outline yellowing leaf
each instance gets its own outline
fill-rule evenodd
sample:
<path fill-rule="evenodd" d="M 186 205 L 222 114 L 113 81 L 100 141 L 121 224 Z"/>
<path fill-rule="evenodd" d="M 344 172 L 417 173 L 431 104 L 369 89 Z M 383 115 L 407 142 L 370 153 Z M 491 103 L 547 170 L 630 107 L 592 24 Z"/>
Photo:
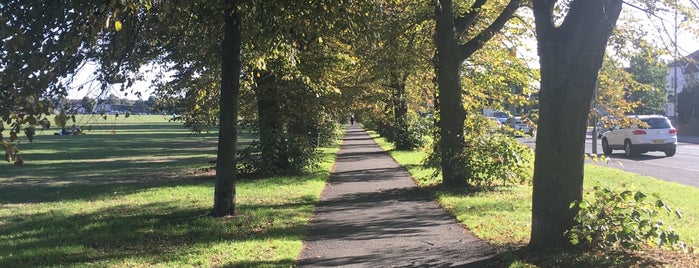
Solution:
<path fill-rule="evenodd" d="M 117 32 L 121 30 L 122 28 L 122 23 L 119 21 L 115 21 L 114 25 L 115 29 Z"/>

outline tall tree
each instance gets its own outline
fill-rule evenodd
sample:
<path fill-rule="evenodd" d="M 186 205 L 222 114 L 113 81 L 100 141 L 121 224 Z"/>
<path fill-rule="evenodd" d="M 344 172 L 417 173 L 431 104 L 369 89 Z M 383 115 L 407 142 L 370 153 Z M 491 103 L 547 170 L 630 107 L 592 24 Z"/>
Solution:
<path fill-rule="evenodd" d="M 667 99 L 665 86 L 669 69 L 664 62 L 661 61 L 660 57 L 663 53 L 661 50 L 642 40 L 638 40 L 637 45 L 640 51 L 631 57 L 630 66 L 629 71 L 631 75 L 639 84 L 636 91 L 630 93 L 630 100 L 639 102 L 640 106 L 635 109 L 635 114 L 662 114 L 665 109 L 665 104 Z"/>
<path fill-rule="evenodd" d="M 532 227 L 530 247 L 535 250 L 565 247 L 568 243 L 563 234 L 573 224 L 577 209 L 569 209 L 570 203 L 582 199 L 583 166 L 584 160 L 584 143 L 589 109 L 608 39 L 614 28 L 622 8 L 622 0 L 572 0 L 563 19 L 558 25 L 556 20 L 557 0 L 535 0 L 533 4 L 541 71 L 540 114 L 536 145 L 532 214 Z"/>
<path fill-rule="evenodd" d="M 461 80 L 461 64 L 480 48 L 497 33 L 514 14 L 521 4 L 523 0 L 510 0 L 502 9 L 489 25 L 486 12 L 491 8 L 485 8 L 487 3 L 499 3 L 499 1 L 476 0 L 471 6 L 465 9 L 456 9 L 451 0 L 438 0 L 435 8 L 436 22 L 435 41 L 437 49 L 435 67 L 438 87 L 437 106 L 439 110 L 440 162 L 444 184 L 453 187 L 462 187 L 467 185 L 465 178 L 470 175 L 465 173 L 459 156 L 464 150 L 464 139 L 463 135 L 466 113 L 463 106 Z M 488 26 L 481 27 L 482 23 Z"/>
<path fill-rule="evenodd" d="M 238 1 L 225 1 L 224 12 L 224 36 L 222 42 L 221 76 L 220 111 L 220 123 L 215 187 L 214 192 L 214 204 L 212 212 L 212 216 L 224 216 L 236 214 L 236 176 L 237 122 L 239 99 L 241 64 L 240 57 L 241 41 L 241 24 L 240 7 Z"/>
<path fill-rule="evenodd" d="M 352 46 L 360 61 L 359 62 L 368 72 L 361 78 L 366 82 L 370 95 L 362 99 L 362 108 L 357 110 L 363 118 L 364 126 L 377 131 L 395 145 L 398 150 L 412 149 L 419 145 L 421 136 L 418 132 L 417 103 L 425 104 L 425 88 L 432 88 L 430 67 L 431 58 L 434 54 L 434 45 L 431 39 L 433 32 L 432 7 L 426 2 L 393 0 L 386 2 L 366 19 L 371 22 L 366 33 L 362 33 L 366 38 L 353 41 Z M 365 102 L 377 102 L 375 106 Z"/>

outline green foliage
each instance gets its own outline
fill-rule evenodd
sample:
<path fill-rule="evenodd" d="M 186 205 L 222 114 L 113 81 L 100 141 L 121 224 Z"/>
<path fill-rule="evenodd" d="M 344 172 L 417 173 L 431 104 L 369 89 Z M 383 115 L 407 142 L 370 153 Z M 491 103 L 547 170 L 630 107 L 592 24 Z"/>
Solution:
<path fill-rule="evenodd" d="M 0 143 L 2 143 L 4 154 L 4 159 L 9 162 L 18 165 L 25 163 L 23 159 L 19 153 L 20 135 L 23 132 L 28 141 L 32 143 L 36 135 L 36 126 L 40 125 L 44 128 L 48 128 L 47 124 L 50 125 L 45 117 L 39 120 L 33 115 L 22 115 L 12 114 L 12 118 L 8 121 L 10 122 L 9 129 L 9 141 L 4 140 L 3 132 L 5 131 L 5 124 L 0 119 Z"/>
<path fill-rule="evenodd" d="M 460 161 L 464 174 L 469 174 L 465 179 L 470 187 L 483 188 L 504 185 L 531 184 L 533 171 L 534 157 L 533 151 L 525 145 L 517 141 L 514 137 L 498 132 L 487 118 L 480 116 L 467 118 L 465 136 L 465 143 L 464 150 L 452 161 Z M 434 142 L 432 152 L 424 163 L 429 167 L 438 167 L 440 163 L 439 155 L 438 142 Z M 436 176 L 440 173 L 437 168 L 432 176 Z"/>
<path fill-rule="evenodd" d="M 73 120 L 71 121 L 75 122 L 75 117 L 73 116 L 69 116 L 64 113 L 60 113 L 62 114 L 55 115 L 54 118 L 54 122 L 57 127 L 62 128 L 63 128 L 67 126 L 69 120 Z"/>
<path fill-rule="evenodd" d="M 267 107 L 266 111 L 261 111 L 261 117 L 256 120 L 243 120 L 240 125 L 244 129 L 259 134 L 259 139 L 243 150 L 239 152 L 238 165 L 238 170 L 243 173 L 264 174 L 298 174 L 315 168 L 317 161 L 317 147 L 332 143 L 337 140 L 341 132 L 336 120 L 331 116 L 323 111 L 319 104 L 306 100 L 307 109 L 298 108 L 280 109 L 284 107 L 292 107 L 291 103 L 285 101 L 296 100 L 301 96 L 293 96 L 293 89 L 277 93 L 288 98 L 277 99 L 283 102 Z"/>
<path fill-rule="evenodd" d="M 433 119 L 428 116 L 423 116 L 409 110 L 405 117 L 405 126 L 401 127 L 401 124 L 395 124 L 396 119 L 391 117 L 390 112 L 378 114 L 374 113 L 370 114 L 366 112 L 362 113 L 362 123 L 365 128 L 375 131 L 382 137 L 394 144 L 397 149 L 402 150 L 419 148 L 425 145 L 425 137 L 427 137 L 433 124 Z"/>
<path fill-rule="evenodd" d="M 570 204 L 572 209 L 578 207 L 579 211 L 575 219 L 577 224 L 566 233 L 572 245 L 603 250 L 629 249 L 634 250 L 640 250 L 647 245 L 670 248 L 685 248 L 684 243 L 680 242 L 679 237 L 671 228 L 665 226 L 659 215 L 663 210 L 669 214 L 673 213 L 670 207 L 658 199 L 653 203 L 645 202 L 647 195 L 640 191 L 623 190 L 622 192 L 595 186 L 592 191 L 587 193 L 588 196 L 592 195 L 592 200 L 584 200 Z M 680 210 L 674 210 L 675 217 L 681 218 Z"/>
<path fill-rule="evenodd" d="M 2 143 L 2 145 L 4 153 L 4 158 L 7 162 L 14 163 L 19 155 L 18 142 L 10 142 L 3 140 L 2 141 L 2 136 L 0 136 L 0 143 Z"/>
<path fill-rule="evenodd" d="M 531 184 L 532 180 L 533 166 L 534 158 L 532 150 L 515 139 L 507 135 L 496 133 L 489 136 L 480 136 L 469 139 L 467 137 L 464 157 L 470 166 L 471 174 L 471 178 L 469 178 L 469 184 L 479 187 L 485 187 L 497 185 Z"/>

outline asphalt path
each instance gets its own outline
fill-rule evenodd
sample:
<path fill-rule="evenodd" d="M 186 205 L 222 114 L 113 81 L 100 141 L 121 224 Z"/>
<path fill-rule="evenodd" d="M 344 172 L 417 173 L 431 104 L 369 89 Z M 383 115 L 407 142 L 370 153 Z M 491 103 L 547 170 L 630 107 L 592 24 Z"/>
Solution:
<path fill-rule="evenodd" d="M 356 124 L 348 129 L 328 183 L 324 189 L 309 228 L 309 233 L 304 240 L 304 248 L 297 260 L 296 267 L 492 267 L 491 259 L 495 251 L 490 245 L 474 236 L 416 185 L 405 169 L 400 166 L 367 135 L 365 131 Z"/>
<path fill-rule="evenodd" d="M 612 154 L 608 156 L 610 159 L 609 163 L 596 163 L 598 164 L 642 175 L 649 176 L 672 182 L 699 187 L 699 144 L 694 140 L 691 142 L 678 142 L 676 155 L 672 157 L 666 157 L 663 152 L 649 152 L 635 157 L 629 158 L 624 155 L 622 150 L 614 150 Z M 586 142 L 585 149 L 586 153 L 592 153 L 592 138 L 588 135 Z M 525 138 L 519 138 L 520 141 L 534 148 L 536 143 L 533 139 Z M 602 154 L 601 140 L 597 139 L 597 154 Z"/>

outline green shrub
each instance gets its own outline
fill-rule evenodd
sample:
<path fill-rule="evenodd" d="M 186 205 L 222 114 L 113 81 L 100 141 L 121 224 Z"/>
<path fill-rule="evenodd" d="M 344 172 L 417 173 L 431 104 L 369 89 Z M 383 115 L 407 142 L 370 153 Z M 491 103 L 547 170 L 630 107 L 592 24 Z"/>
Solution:
<path fill-rule="evenodd" d="M 525 184 L 531 184 L 532 180 L 534 156 L 533 151 L 525 145 L 519 142 L 513 137 L 502 133 L 489 120 L 482 116 L 468 117 L 465 126 L 465 143 L 464 150 L 455 158 L 450 160 L 461 162 L 460 166 L 464 169 L 460 174 L 467 174 L 464 178 L 470 187 L 482 188 L 502 185 Z M 440 171 L 440 157 L 439 140 L 435 139 L 432 152 L 425 161 L 426 166 L 437 168 L 433 176 L 437 176 Z"/>
<path fill-rule="evenodd" d="M 420 115 L 414 112 L 409 112 L 406 116 L 406 125 L 407 131 L 401 131 L 400 128 L 394 128 L 393 136 L 389 138 L 395 145 L 398 150 L 408 150 L 422 147 L 426 143 L 424 138 L 429 133 L 430 127 L 433 123 L 430 118 L 420 116 Z"/>
<path fill-rule="evenodd" d="M 575 219 L 577 224 L 567 232 L 567 236 L 572 244 L 584 248 L 605 250 L 623 249 L 640 250 L 646 245 L 676 249 L 685 247 L 676 233 L 670 228 L 665 226 L 659 215 L 663 209 L 668 215 L 673 213 L 670 207 L 658 199 L 654 203 L 644 202 L 648 195 L 638 191 L 634 192 L 627 190 L 621 192 L 596 186 L 593 191 L 587 193 L 586 196 L 592 196 L 592 200 L 571 203 L 571 209 L 578 207 L 579 211 Z M 681 219 L 681 213 L 675 209 L 674 214 Z"/>
<path fill-rule="evenodd" d="M 240 173 L 262 174 L 264 175 L 279 174 L 299 174 L 314 168 L 317 164 L 319 159 L 314 142 L 315 142 L 315 136 L 309 135 L 301 135 L 281 130 L 270 129 L 267 138 L 265 145 L 260 141 L 255 141 L 249 146 L 239 153 L 237 167 Z"/>
<path fill-rule="evenodd" d="M 371 130 L 376 131 L 379 135 L 395 145 L 396 149 L 401 150 L 408 150 L 422 147 L 425 143 L 425 138 L 429 132 L 430 128 L 433 123 L 431 118 L 425 117 L 413 111 L 409 111 L 406 115 L 402 122 L 397 119 L 385 114 L 368 116 L 362 117 L 362 123 L 365 128 Z"/>
<path fill-rule="evenodd" d="M 466 142 L 466 146 L 462 156 L 471 171 L 471 177 L 467 179 L 470 185 L 478 187 L 486 187 L 493 186 L 499 182 L 502 185 L 525 184 L 531 184 L 532 179 L 534 154 L 530 148 L 522 144 L 512 137 L 498 133 L 494 133 L 489 135 L 483 135 L 469 138 Z"/>

